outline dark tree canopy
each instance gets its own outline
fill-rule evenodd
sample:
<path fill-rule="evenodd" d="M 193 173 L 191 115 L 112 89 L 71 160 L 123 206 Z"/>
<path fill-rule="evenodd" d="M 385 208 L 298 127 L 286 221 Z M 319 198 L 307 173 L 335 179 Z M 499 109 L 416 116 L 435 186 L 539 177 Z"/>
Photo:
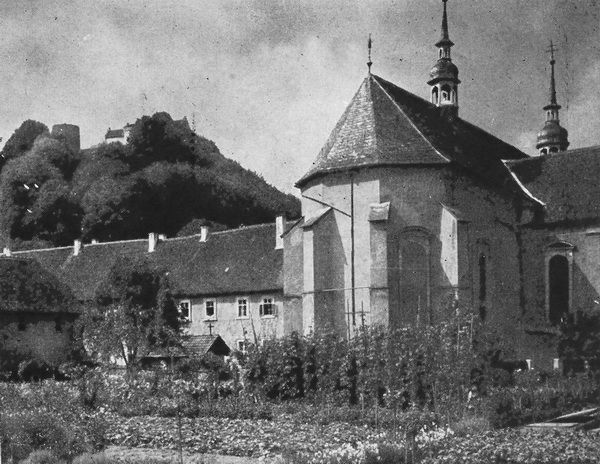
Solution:
<path fill-rule="evenodd" d="M 48 127 L 40 122 L 32 120 L 27 120 L 22 123 L 20 127 L 16 129 L 12 136 L 8 139 L 0 153 L 0 171 L 5 163 L 10 160 L 16 158 L 30 150 L 33 146 L 35 140 L 40 135 L 49 133 Z"/>
<path fill-rule="evenodd" d="M 77 201 L 72 195 L 69 180 L 72 175 L 76 161 L 73 154 L 67 149 L 63 143 L 49 137 L 43 136 L 37 138 L 31 150 L 7 163 L 0 176 L 0 227 L 4 236 L 24 240 L 33 240 L 48 241 L 57 245 L 67 244 L 79 235 L 80 213 Z"/>

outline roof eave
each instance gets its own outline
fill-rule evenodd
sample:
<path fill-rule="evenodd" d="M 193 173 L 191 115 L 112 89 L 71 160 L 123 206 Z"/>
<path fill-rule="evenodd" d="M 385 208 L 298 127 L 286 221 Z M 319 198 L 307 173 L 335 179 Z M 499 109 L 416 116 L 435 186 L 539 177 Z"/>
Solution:
<path fill-rule="evenodd" d="M 357 171 L 365 169 L 399 167 L 438 167 L 445 166 L 451 162 L 448 160 L 440 160 L 439 162 L 419 163 L 383 163 L 379 162 L 348 166 L 323 168 L 314 171 L 307 174 L 295 183 L 295 187 L 300 189 L 313 179 L 332 174 L 348 171 Z"/>

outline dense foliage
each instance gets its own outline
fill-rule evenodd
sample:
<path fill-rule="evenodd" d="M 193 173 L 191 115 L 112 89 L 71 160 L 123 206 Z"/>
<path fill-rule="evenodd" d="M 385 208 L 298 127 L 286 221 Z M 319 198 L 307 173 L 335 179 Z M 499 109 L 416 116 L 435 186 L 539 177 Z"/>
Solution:
<path fill-rule="evenodd" d="M 166 113 L 157 113 L 152 116 L 144 116 L 134 123 L 127 145 L 105 144 L 73 154 L 64 139 L 53 138 L 43 124 L 33 121 L 25 121 L 9 140 L 0 154 L 0 233 L 19 248 L 70 244 L 74 238 L 109 240 L 139 238 L 151 231 L 174 236 L 190 222 L 204 220 L 230 227 L 271 221 L 280 212 L 296 218 L 299 214 L 299 202 L 295 197 L 283 194 L 265 182 L 261 177 L 222 155 L 214 143 L 194 133 L 185 120 L 175 121 Z"/>
<path fill-rule="evenodd" d="M 579 311 L 573 314 L 569 314 L 563 321 L 561 325 L 561 334 L 558 348 L 559 354 L 564 364 L 564 370 L 567 372 L 582 372 L 589 369 L 600 373 L 600 310 L 596 309 L 587 311 Z"/>
<path fill-rule="evenodd" d="M 426 407 L 436 411 L 443 405 L 460 404 L 468 391 L 470 383 L 470 372 L 474 359 L 470 326 L 458 319 L 433 326 L 414 327 L 409 330 L 388 331 L 382 328 L 366 328 L 350 340 L 333 333 L 318 333 L 308 337 L 293 336 L 267 342 L 251 351 L 247 364 L 249 385 L 260 395 L 278 399 L 307 398 L 321 401 L 328 400 L 340 404 L 359 404 L 363 407 L 384 406 L 394 409 L 406 409 L 410 407 Z"/>
<path fill-rule="evenodd" d="M 104 281 L 100 283 L 95 296 L 95 300 L 83 313 L 78 321 L 83 345 L 100 360 L 104 362 L 119 359 L 125 364 L 130 372 L 135 370 L 141 359 L 152 351 L 166 347 L 176 347 L 180 342 L 181 325 L 177 306 L 170 293 L 167 275 L 159 270 L 152 269 L 146 261 L 121 258 L 116 261 Z"/>

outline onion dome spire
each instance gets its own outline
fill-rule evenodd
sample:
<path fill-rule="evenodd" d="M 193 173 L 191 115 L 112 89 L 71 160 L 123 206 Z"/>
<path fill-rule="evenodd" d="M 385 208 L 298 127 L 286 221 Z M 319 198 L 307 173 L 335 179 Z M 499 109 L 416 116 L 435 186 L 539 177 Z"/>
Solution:
<path fill-rule="evenodd" d="M 537 142 L 536 147 L 541 155 L 562 151 L 566 150 L 569 145 L 568 138 L 568 131 L 560 125 L 559 112 L 561 106 L 557 103 L 555 79 L 555 71 L 554 67 L 556 62 L 554 58 L 554 52 L 557 50 L 551 40 L 549 49 L 551 70 L 549 96 L 550 96 L 550 103 L 542 108 L 546 113 L 546 120 L 544 126 L 537 136 Z"/>
<path fill-rule="evenodd" d="M 431 102 L 437 106 L 448 110 L 453 115 L 458 115 L 458 85 L 460 81 L 458 78 L 458 69 L 451 59 L 451 47 L 455 44 L 449 39 L 447 9 L 447 0 L 442 0 L 443 4 L 443 11 L 441 33 L 440 39 L 434 44 L 439 50 L 438 60 L 430 71 L 430 79 L 427 83 L 431 86 Z"/>

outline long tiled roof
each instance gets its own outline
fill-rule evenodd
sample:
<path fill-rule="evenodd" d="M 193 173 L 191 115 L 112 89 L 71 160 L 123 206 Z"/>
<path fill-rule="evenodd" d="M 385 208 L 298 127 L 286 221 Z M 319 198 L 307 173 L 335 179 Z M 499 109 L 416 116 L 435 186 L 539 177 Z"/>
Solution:
<path fill-rule="evenodd" d="M 519 194 L 525 194 L 501 160 L 528 158 L 526 154 L 479 128 L 457 117 L 444 116 L 439 108 L 427 101 L 375 75 L 371 75 L 366 78 L 343 114 L 309 171 L 296 184 L 300 187 L 313 178 L 332 172 L 362 167 L 404 165 L 439 165 L 455 163 L 486 181 Z"/>
<path fill-rule="evenodd" d="M 545 223 L 557 223 L 577 221 L 597 220 L 600 216 L 600 184 L 598 176 L 600 172 L 600 146 L 593 146 L 516 161 L 506 163 L 523 185 L 535 196 L 546 204 L 543 218 Z"/>
<path fill-rule="evenodd" d="M 105 278 L 114 262 L 121 256 L 135 258 L 145 257 L 151 265 L 169 273 L 169 279 L 174 295 L 212 295 L 274 291 L 282 289 L 283 251 L 275 249 L 275 224 L 263 224 L 209 234 L 206 242 L 200 242 L 200 235 L 161 240 L 153 252 L 148 252 L 148 241 L 143 239 L 129 241 L 86 244 L 78 255 L 74 256 L 72 247 L 14 252 L 15 256 L 32 258 L 70 287 L 79 301 L 92 299 L 98 286 Z"/>

